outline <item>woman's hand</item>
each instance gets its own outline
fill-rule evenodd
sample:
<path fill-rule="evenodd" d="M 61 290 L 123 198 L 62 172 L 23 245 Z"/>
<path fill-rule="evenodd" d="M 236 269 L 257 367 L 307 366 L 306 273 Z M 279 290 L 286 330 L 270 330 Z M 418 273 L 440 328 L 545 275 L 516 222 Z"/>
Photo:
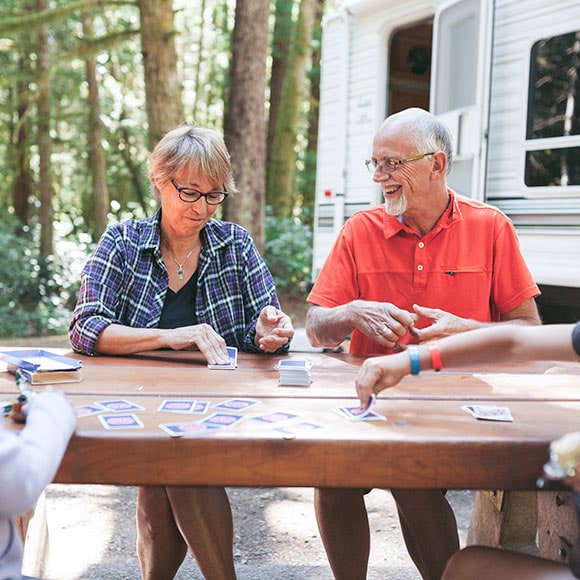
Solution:
<path fill-rule="evenodd" d="M 357 394 L 361 402 L 361 407 L 367 407 L 372 393 L 377 394 L 384 389 L 397 385 L 410 371 L 410 363 L 408 354 L 405 352 L 395 354 L 370 358 L 366 359 L 359 370 L 355 383 Z"/>
<path fill-rule="evenodd" d="M 292 323 L 291 318 L 282 311 L 272 306 L 266 306 L 261 310 L 256 326 L 256 332 L 254 342 L 257 347 L 266 352 L 274 352 L 287 343 L 294 335 L 294 329 Z"/>
<path fill-rule="evenodd" d="M 229 364 L 229 359 L 225 341 L 209 324 L 201 324 L 175 328 L 170 331 L 170 338 L 167 345 L 174 350 L 195 349 L 199 350 L 204 356 L 209 364 Z"/>

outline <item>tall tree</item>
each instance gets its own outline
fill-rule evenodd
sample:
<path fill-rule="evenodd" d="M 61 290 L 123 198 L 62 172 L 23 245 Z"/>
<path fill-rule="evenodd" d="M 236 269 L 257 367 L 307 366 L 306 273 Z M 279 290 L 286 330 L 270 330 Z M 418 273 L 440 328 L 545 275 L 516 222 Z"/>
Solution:
<path fill-rule="evenodd" d="M 273 207 L 275 215 L 290 216 L 296 199 L 295 184 L 296 146 L 302 100 L 305 91 L 306 69 L 306 64 L 309 57 L 316 5 L 316 0 L 301 0 L 299 16 L 294 31 L 294 36 L 285 79 L 273 147 L 268 167 L 268 181 L 267 202 Z"/>
<path fill-rule="evenodd" d="M 314 214 L 316 175 L 316 165 L 317 157 L 319 117 L 320 83 L 321 48 L 322 34 L 322 17 L 324 9 L 324 0 L 316 0 L 316 6 L 311 57 L 311 66 L 309 74 L 310 88 L 308 122 L 306 137 L 306 150 L 304 156 L 304 166 L 300 189 L 302 197 L 302 207 L 307 210 L 303 214 L 303 221 L 312 226 Z"/>
<path fill-rule="evenodd" d="M 265 104 L 266 76 L 266 62 L 268 47 L 269 0 L 237 0 L 233 35 L 232 58 L 228 106 L 225 122 L 225 138 L 231 155 L 234 174 L 240 192 L 239 196 L 229 200 L 224 208 L 225 217 L 247 228 L 251 233 L 258 248 L 262 248 L 264 238 L 266 141 Z"/>
<path fill-rule="evenodd" d="M 269 109 L 267 153 L 270 156 L 273 146 L 283 88 L 284 80 L 286 74 L 289 51 L 292 39 L 293 28 L 292 11 L 293 13 L 294 0 L 276 0 L 275 9 L 275 22 L 272 40 L 272 60 L 270 84 Z"/>
<path fill-rule="evenodd" d="M 38 131 L 39 171 L 39 185 L 41 208 L 40 223 L 41 227 L 40 240 L 40 248 L 41 256 L 48 257 L 53 253 L 53 215 L 51 154 L 50 121 L 51 117 L 50 108 L 51 103 L 49 77 L 50 54 L 49 35 L 49 28 L 47 24 L 41 24 L 38 31 L 37 71 L 38 91 L 37 101 L 38 117 Z M 37 11 L 41 13 L 48 10 L 48 0 L 37 0 Z"/>
<path fill-rule="evenodd" d="M 139 4 L 141 20 L 141 37 L 145 76 L 146 106 L 149 125 L 149 134 L 150 148 L 153 148 L 165 133 L 182 123 L 184 119 L 183 108 L 181 101 L 181 86 L 177 71 L 177 61 L 174 38 L 175 34 L 173 19 L 173 0 L 140 0 Z"/>
<path fill-rule="evenodd" d="M 100 117 L 101 113 L 99 98 L 99 87 L 96 72 L 96 59 L 93 52 L 85 58 L 85 64 L 88 86 L 89 114 L 88 112 L 89 162 L 92 181 L 91 204 L 94 210 L 94 218 L 93 237 L 97 240 L 107 227 L 107 217 L 109 205 L 109 197 L 105 175 L 105 157 L 102 143 L 103 139 L 103 129 Z M 88 14 L 82 14 L 82 20 L 83 32 L 86 39 L 90 41 L 93 37 L 93 28 L 92 17 Z"/>
<path fill-rule="evenodd" d="M 30 148 L 29 136 L 31 128 L 30 95 L 30 88 L 28 80 L 27 75 L 17 81 L 15 94 L 17 122 L 15 139 L 16 173 L 12 194 L 14 209 L 15 213 L 22 225 L 26 226 L 29 222 L 30 206 L 30 199 L 33 192 L 34 181 L 30 165 Z M 31 71 L 31 61 L 27 54 L 22 54 L 18 57 L 20 71 Z"/>

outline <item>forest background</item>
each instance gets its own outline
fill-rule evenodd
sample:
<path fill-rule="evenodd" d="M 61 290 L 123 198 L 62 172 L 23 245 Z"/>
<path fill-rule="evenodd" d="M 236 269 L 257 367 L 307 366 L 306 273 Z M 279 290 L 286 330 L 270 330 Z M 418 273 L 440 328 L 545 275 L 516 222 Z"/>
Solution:
<path fill-rule="evenodd" d="M 195 123 L 222 131 L 229 150 L 239 192 L 220 207 L 218 217 L 239 223 L 250 231 L 275 278 L 283 304 L 303 303 L 310 279 L 317 143 L 321 23 L 325 11 L 336 9 L 340 0 L 3 0 L 0 15 L 0 252 L 0 338 L 65 333 L 77 293 L 82 265 L 108 224 L 125 219 L 149 216 L 157 209 L 149 190 L 146 158 L 163 133 L 183 123 Z"/>

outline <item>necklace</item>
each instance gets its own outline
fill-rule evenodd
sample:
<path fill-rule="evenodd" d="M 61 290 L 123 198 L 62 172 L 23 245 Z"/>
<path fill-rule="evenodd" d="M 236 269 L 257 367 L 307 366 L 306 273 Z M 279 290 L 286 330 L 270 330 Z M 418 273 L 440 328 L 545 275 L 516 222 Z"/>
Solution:
<path fill-rule="evenodd" d="M 175 256 L 166 241 L 165 244 L 172 258 L 177 265 L 178 266 L 177 273 L 180 280 L 183 280 L 184 272 L 183 266 L 187 261 L 196 249 L 198 245 L 199 239 L 198 239 L 190 251 L 181 263 L 177 260 Z"/>

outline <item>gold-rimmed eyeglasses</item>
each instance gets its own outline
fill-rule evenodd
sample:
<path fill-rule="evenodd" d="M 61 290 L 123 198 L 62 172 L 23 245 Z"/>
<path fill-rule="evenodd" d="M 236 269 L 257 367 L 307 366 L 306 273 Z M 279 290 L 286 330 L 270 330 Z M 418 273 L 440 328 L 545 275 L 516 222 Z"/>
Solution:
<path fill-rule="evenodd" d="M 399 160 L 396 160 L 389 157 L 385 157 L 379 160 L 373 159 L 369 159 L 365 161 L 365 165 L 368 171 L 374 174 L 377 170 L 382 173 L 391 173 L 395 171 L 398 166 L 417 160 L 423 159 L 425 157 L 438 153 L 434 151 Z"/>

